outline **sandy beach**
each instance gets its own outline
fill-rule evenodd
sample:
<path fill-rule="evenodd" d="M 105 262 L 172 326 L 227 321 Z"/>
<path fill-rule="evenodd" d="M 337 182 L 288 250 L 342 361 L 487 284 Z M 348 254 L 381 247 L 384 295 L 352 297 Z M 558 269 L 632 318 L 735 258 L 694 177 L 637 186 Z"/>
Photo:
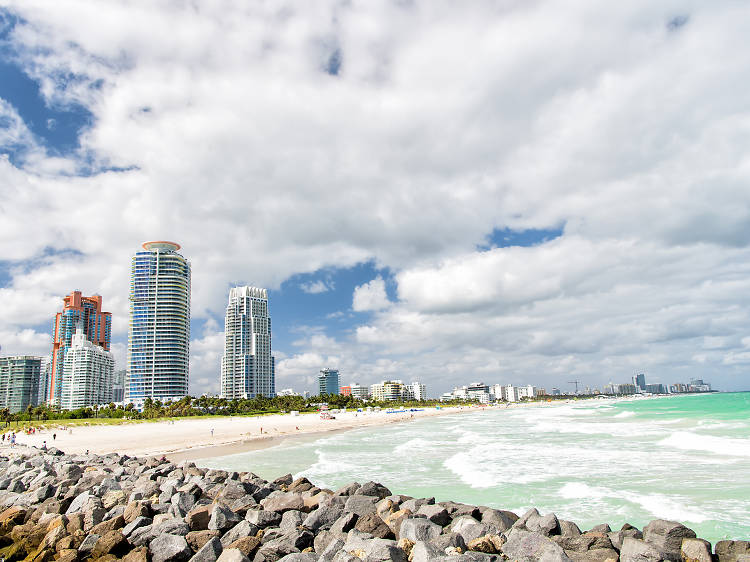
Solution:
<path fill-rule="evenodd" d="M 17 433 L 17 443 L 39 447 L 46 441 L 47 447 L 56 447 L 68 453 L 83 453 L 87 451 L 98 454 L 116 453 L 134 456 L 163 455 L 175 460 L 203 458 L 251 450 L 269 446 L 286 437 L 345 430 L 375 425 L 405 422 L 420 418 L 476 411 L 478 407 L 444 407 L 437 409 L 433 407 L 419 411 L 402 413 L 372 412 L 350 412 L 334 414 L 335 419 L 322 419 L 318 413 L 280 414 L 254 417 L 238 416 L 232 417 L 184 418 L 173 421 L 123 423 L 119 425 L 104 425 L 76 426 L 64 430 L 64 422 L 32 435 Z M 1 445 L 3 449 L 8 448 L 7 441 Z"/>

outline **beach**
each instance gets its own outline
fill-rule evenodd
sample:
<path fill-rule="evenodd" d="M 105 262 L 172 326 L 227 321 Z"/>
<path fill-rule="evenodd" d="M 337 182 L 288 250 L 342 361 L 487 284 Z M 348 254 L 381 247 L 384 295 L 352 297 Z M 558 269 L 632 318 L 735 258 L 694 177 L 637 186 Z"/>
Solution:
<path fill-rule="evenodd" d="M 265 448 L 287 437 L 319 434 L 403 422 L 432 417 L 476 411 L 480 408 L 463 406 L 419 409 L 413 411 L 389 413 L 385 411 L 333 413 L 334 419 L 322 419 L 318 413 L 278 414 L 251 417 L 247 416 L 186 418 L 153 422 L 143 421 L 110 425 L 77 425 L 66 428 L 64 420 L 32 435 L 17 433 L 17 443 L 40 448 L 45 440 L 48 447 L 56 447 L 71 453 L 83 453 L 87 451 L 98 454 L 118 453 L 133 456 L 163 455 L 175 460 L 211 457 Z M 7 440 L 1 447 L 8 447 Z"/>

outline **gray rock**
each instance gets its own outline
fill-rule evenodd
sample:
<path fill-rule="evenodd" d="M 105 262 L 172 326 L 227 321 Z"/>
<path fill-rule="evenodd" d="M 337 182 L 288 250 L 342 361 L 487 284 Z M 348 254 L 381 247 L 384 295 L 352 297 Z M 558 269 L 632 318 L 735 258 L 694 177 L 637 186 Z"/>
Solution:
<path fill-rule="evenodd" d="M 152 519 L 147 517 L 142 516 L 138 516 L 132 521 L 128 524 L 122 529 L 122 533 L 126 538 L 130 536 L 134 531 L 141 528 L 152 524 Z"/>
<path fill-rule="evenodd" d="M 415 513 L 423 506 L 428 505 L 435 505 L 435 498 L 413 498 L 400 503 L 399 507 L 402 509 L 407 509 Z"/>
<path fill-rule="evenodd" d="M 642 539 L 643 535 L 638 529 L 634 528 L 629 528 L 618 531 L 614 531 L 607 534 L 616 550 L 621 550 L 623 543 L 624 539 L 627 537 L 638 539 Z"/>
<path fill-rule="evenodd" d="M 190 560 L 190 562 L 216 562 L 223 550 L 223 546 L 217 537 L 213 537 L 203 545 Z"/>
<path fill-rule="evenodd" d="M 280 559 L 280 561 L 289 562 L 314 562 L 318 560 L 318 556 L 314 553 L 308 552 L 302 552 L 300 553 L 294 553 L 287 555 Z"/>
<path fill-rule="evenodd" d="M 348 498 L 345 504 L 344 509 L 345 512 L 351 512 L 361 516 L 370 513 L 374 513 L 376 509 L 375 505 L 379 499 L 377 497 L 369 496 L 361 496 L 353 495 Z"/>
<path fill-rule="evenodd" d="M 664 560 L 670 560 L 666 553 L 660 550 L 653 545 L 642 540 L 629 537 L 625 537 L 620 553 L 620 562 L 660 562 Z"/>
<path fill-rule="evenodd" d="M 229 509 L 217 503 L 212 510 L 208 526 L 208 530 L 215 530 L 224 531 L 232 527 L 241 520 L 240 516 Z"/>
<path fill-rule="evenodd" d="M 442 505 L 426 504 L 420 507 L 417 511 L 417 515 L 423 515 L 432 522 L 442 527 L 448 524 L 451 520 L 447 510 Z"/>
<path fill-rule="evenodd" d="M 669 554 L 671 560 L 680 560 L 680 549 L 683 539 L 688 538 L 696 538 L 695 532 L 681 524 L 676 522 L 664 520 L 654 520 L 644 527 L 643 534 L 643 540 L 655 546 L 656 548 Z"/>
<path fill-rule="evenodd" d="M 241 538 L 249 536 L 255 536 L 260 529 L 246 520 L 243 520 L 228 531 L 221 537 L 221 542 L 225 547 L 228 546 L 235 541 Z"/>
<path fill-rule="evenodd" d="M 279 525 L 282 519 L 282 515 L 280 512 L 252 509 L 247 511 L 245 518 L 247 521 L 261 529 L 263 528 L 275 526 Z"/>
<path fill-rule="evenodd" d="M 422 541 L 428 541 L 441 535 L 443 528 L 425 518 L 407 518 L 402 521 L 399 531 L 399 538 L 405 538 L 415 542 Z"/>
<path fill-rule="evenodd" d="M 695 538 L 696 539 L 687 538 L 682 541 L 680 555 L 681 553 L 681 560 L 693 562 L 712 562 L 712 551 L 711 544 L 706 540 Z"/>
<path fill-rule="evenodd" d="M 330 529 L 331 532 L 337 535 L 344 535 L 354 528 L 355 525 L 359 516 L 355 513 L 349 512 L 351 513 L 345 513 L 334 522 Z"/>
<path fill-rule="evenodd" d="M 455 559 L 457 557 L 448 557 L 444 551 L 431 543 L 423 542 L 417 542 L 413 547 L 409 559 L 412 562 L 422 562 L 445 561 L 450 561 Z"/>
<path fill-rule="evenodd" d="M 302 523 L 303 526 L 315 532 L 321 529 L 330 529 L 335 522 L 341 517 L 343 510 L 338 507 L 330 506 L 323 506 L 310 513 L 304 520 Z"/>
<path fill-rule="evenodd" d="M 297 529 L 301 525 L 305 518 L 305 515 L 300 511 L 295 510 L 291 510 L 284 513 L 279 524 L 280 529 L 285 533 Z"/>
<path fill-rule="evenodd" d="M 481 517 L 481 522 L 494 530 L 498 534 L 506 531 L 512 527 L 514 523 L 518 520 L 518 516 L 513 512 L 488 508 L 483 511 Z"/>
<path fill-rule="evenodd" d="M 491 529 L 487 526 L 468 515 L 464 515 L 454 519 L 452 523 L 446 529 L 450 532 L 458 533 L 462 536 L 466 543 L 490 533 Z"/>
<path fill-rule="evenodd" d="M 354 494 L 361 486 L 359 483 L 355 482 L 344 486 L 335 492 L 334 495 L 339 496 L 350 496 Z"/>
<path fill-rule="evenodd" d="M 366 558 L 364 559 L 368 562 L 384 562 L 388 561 L 403 562 L 407 562 L 408 559 L 404 551 L 398 547 L 396 542 L 392 540 L 376 538 L 368 541 L 365 550 Z"/>
<path fill-rule="evenodd" d="M 566 551 L 564 552 L 575 562 L 605 562 L 608 560 L 618 560 L 618 551 L 611 549 L 592 549 L 584 552 Z"/>
<path fill-rule="evenodd" d="M 188 525 L 184 520 L 173 518 L 172 519 L 168 519 L 158 524 L 153 525 L 153 530 L 157 535 L 165 533 L 183 536 L 187 534 L 190 530 Z"/>
<path fill-rule="evenodd" d="M 271 495 L 262 500 L 261 504 L 264 510 L 273 511 L 280 513 L 291 510 L 297 510 L 301 511 L 305 509 L 304 502 L 301 494 L 292 492 L 280 493 L 277 495 Z"/>
<path fill-rule="evenodd" d="M 315 552 L 322 555 L 330 545 L 338 541 L 342 545 L 335 550 L 339 550 L 343 546 L 344 542 L 341 537 L 338 536 L 329 531 L 321 530 L 315 535 L 313 547 Z"/>
<path fill-rule="evenodd" d="M 446 533 L 448 534 L 443 534 L 429 541 L 430 544 L 438 548 L 441 552 L 445 552 L 447 548 L 453 547 L 454 548 L 459 548 L 463 551 L 466 551 L 467 547 L 466 543 L 461 535 L 457 533 Z"/>
<path fill-rule="evenodd" d="M 171 497 L 171 501 L 172 505 L 178 507 L 184 514 L 191 510 L 194 506 L 196 501 L 194 495 L 184 492 L 177 492 Z"/>
<path fill-rule="evenodd" d="M 520 562 L 535 562 L 541 560 L 548 562 L 569 562 L 570 559 L 561 547 L 549 538 L 542 534 L 537 532 L 532 532 L 518 528 L 513 528 L 509 534 L 507 542 L 503 545 L 502 552 L 511 558 Z"/>
<path fill-rule="evenodd" d="M 75 497 L 66 511 L 66 515 L 68 515 L 80 511 L 89 500 L 94 497 L 89 491 L 85 491 Z"/>
<path fill-rule="evenodd" d="M 178 562 L 188 560 L 191 556 L 192 552 L 184 536 L 165 534 L 161 534 L 152 540 L 149 546 L 149 550 L 152 562 Z"/>
<path fill-rule="evenodd" d="M 573 522 L 564 520 L 559 520 L 560 531 L 560 535 L 564 537 L 574 537 L 582 535 L 580 528 Z"/>
<path fill-rule="evenodd" d="M 84 539 L 78 549 L 78 551 L 80 554 L 85 556 L 91 553 L 96 543 L 99 539 L 101 535 L 95 534 L 88 534 Z"/>
<path fill-rule="evenodd" d="M 364 484 L 358 489 L 357 489 L 353 495 L 357 495 L 372 496 L 376 497 L 380 500 L 391 495 L 390 490 L 381 484 L 370 481 Z"/>
<path fill-rule="evenodd" d="M 750 542 L 744 541 L 723 540 L 717 542 L 715 546 L 715 552 L 719 562 L 739 562 L 739 558 L 743 556 L 750 556 Z"/>
<path fill-rule="evenodd" d="M 250 562 L 249 558 L 243 554 L 241 550 L 234 548 L 229 549 L 224 549 L 219 557 L 218 556 L 217 562 Z"/>

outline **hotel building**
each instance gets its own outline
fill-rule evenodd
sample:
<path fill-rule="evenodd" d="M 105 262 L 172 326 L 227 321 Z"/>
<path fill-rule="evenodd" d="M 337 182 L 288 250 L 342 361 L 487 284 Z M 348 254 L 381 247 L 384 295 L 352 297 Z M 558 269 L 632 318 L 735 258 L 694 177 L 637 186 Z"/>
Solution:
<path fill-rule="evenodd" d="M 38 395 L 41 370 L 42 358 L 31 356 L 12 356 L 8 357 L 0 357 L 0 409 L 8 408 L 11 413 L 21 412 L 26 409 L 29 405 L 36 406 L 40 400 Z"/>
<path fill-rule="evenodd" d="M 318 395 L 328 394 L 340 394 L 339 381 L 339 371 L 335 369 L 323 368 L 320 372 L 318 376 L 319 390 Z"/>
<path fill-rule="evenodd" d="M 189 262 L 179 253 L 180 247 L 177 243 L 162 241 L 143 243 L 143 250 L 136 253 L 131 260 L 130 319 L 128 347 L 128 368 L 125 387 L 125 403 L 134 403 L 139 409 L 148 397 L 163 402 L 184 397 L 188 392 L 189 368 L 190 304 L 191 271 Z"/>
<path fill-rule="evenodd" d="M 56 314 L 53 337 L 52 363 L 50 369 L 50 375 L 44 390 L 46 390 L 45 398 L 51 404 L 60 405 L 60 395 L 62 391 L 62 372 L 66 354 L 71 345 L 74 332 L 80 325 L 83 334 L 86 339 L 108 351 L 110 347 L 111 335 L 111 313 L 102 311 L 102 297 L 98 295 L 87 297 L 82 295 L 80 291 L 74 291 L 63 299 L 64 303 L 63 310 Z"/>
<path fill-rule="evenodd" d="M 113 387 L 114 359 L 111 353 L 87 340 L 83 332 L 79 330 L 73 335 L 72 344 L 65 356 L 62 378 L 63 382 L 60 398 L 60 405 L 62 409 L 70 410 L 102 404 L 107 404 L 113 401 Z"/>
<path fill-rule="evenodd" d="M 275 360 L 271 353 L 271 320 L 269 315 L 267 290 L 255 287 L 244 286 L 231 288 L 225 318 L 225 343 L 221 366 L 221 397 L 228 399 L 245 399 L 259 396 L 272 397 L 276 396 L 275 385 Z"/>

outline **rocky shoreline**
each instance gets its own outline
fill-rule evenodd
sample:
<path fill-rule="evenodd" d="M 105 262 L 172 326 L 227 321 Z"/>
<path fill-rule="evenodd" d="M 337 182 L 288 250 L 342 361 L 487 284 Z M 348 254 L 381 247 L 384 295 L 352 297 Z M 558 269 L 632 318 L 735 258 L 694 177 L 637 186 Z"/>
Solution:
<path fill-rule="evenodd" d="M 558 562 L 651 561 L 750 562 L 750 541 L 721 541 L 713 546 L 676 521 L 654 520 L 640 530 L 627 524 L 615 532 L 605 523 L 584 532 L 576 524 L 533 509 L 522 515 L 492 508 L 397 495 L 376 482 L 352 483 L 336 491 L 319 488 L 304 478 L 294 480 L 290 474 L 268 482 L 251 473 L 198 468 L 193 462 L 173 463 L 165 459 L 131 457 L 119 455 L 66 455 L 55 448 L 45 452 L 32 448 L 20 447 L 0 454 L 0 561 L 5 562 L 95 562 L 249 562 L 294 561 L 371 562 L 388 560 L 418 562 L 430 560 L 506 560 Z"/>

